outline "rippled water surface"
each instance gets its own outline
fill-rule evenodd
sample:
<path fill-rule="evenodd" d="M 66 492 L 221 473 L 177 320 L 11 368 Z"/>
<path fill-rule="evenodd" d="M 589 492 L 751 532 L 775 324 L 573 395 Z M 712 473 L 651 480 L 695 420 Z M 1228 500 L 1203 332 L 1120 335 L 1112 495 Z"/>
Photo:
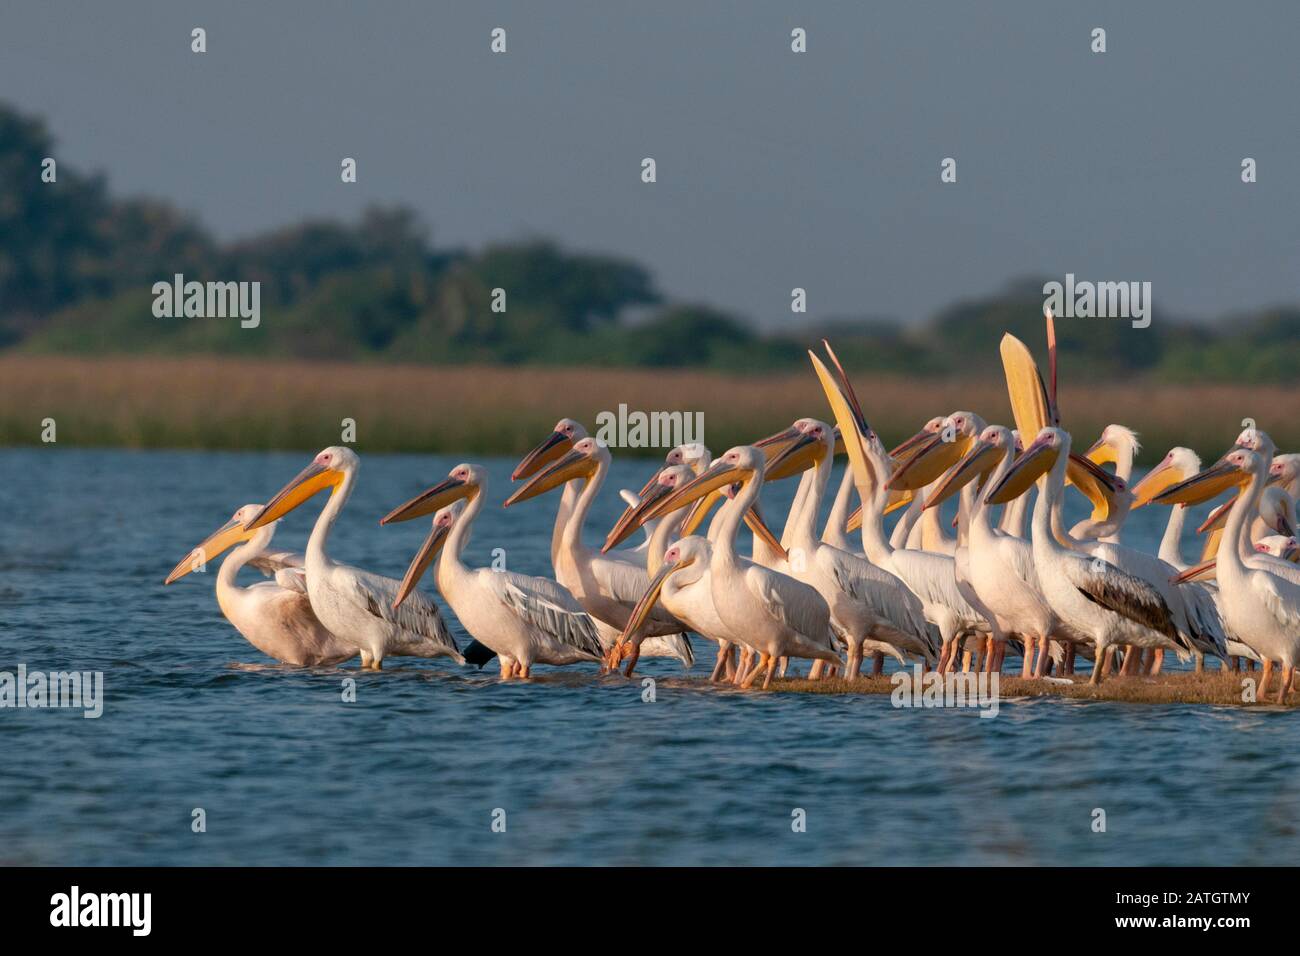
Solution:
<path fill-rule="evenodd" d="M 1047 699 L 1004 701 L 997 719 L 979 719 L 969 710 L 893 710 L 888 697 L 745 694 L 692 685 L 677 663 L 643 659 L 642 672 L 660 679 L 655 703 L 642 703 L 640 683 L 596 676 L 594 666 L 547 670 L 534 682 L 497 685 L 492 664 L 480 672 L 444 662 L 390 660 L 381 674 L 358 674 L 355 665 L 309 672 L 275 666 L 243 641 L 218 613 L 210 574 L 160 586 L 170 567 L 242 503 L 265 500 L 310 459 L 310 455 L 79 451 L 50 449 L 0 451 L 0 669 L 104 671 L 105 714 L 89 721 L 76 710 L 0 710 L 0 862 L 36 864 L 1290 864 L 1296 855 L 1298 715 L 1206 707 L 1129 705 Z M 451 458 L 364 455 L 359 486 L 330 543 L 339 559 L 399 577 L 427 529 L 422 521 L 380 529 L 377 517 L 450 470 Z M 549 574 L 548 543 L 557 497 L 550 495 L 509 509 L 485 508 L 467 558 L 485 564 L 499 545 L 512 569 Z M 651 465 L 619 462 L 587 534 L 594 543 L 621 510 L 614 488 L 640 486 Z M 1149 508 L 1135 513 L 1125 541 L 1154 549 L 1164 512 Z M 284 521 L 276 545 L 301 548 L 319 505 L 314 501 Z M 505 499 L 511 462 L 495 460 L 492 500 Z M 764 494 L 771 514 L 783 513 L 791 487 Z M 710 648 L 698 639 L 695 677 L 708 675 Z M 342 702 L 342 680 L 356 677 L 357 702 Z M 1107 833 L 1092 832 L 1093 808 L 1105 809 Z M 206 811 L 207 832 L 191 832 L 193 809 Z M 791 829 L 794 809 L 806 811 L 806 833 Z M 505 810 L 506 832 L 491 831 L 495 809 Z"/>

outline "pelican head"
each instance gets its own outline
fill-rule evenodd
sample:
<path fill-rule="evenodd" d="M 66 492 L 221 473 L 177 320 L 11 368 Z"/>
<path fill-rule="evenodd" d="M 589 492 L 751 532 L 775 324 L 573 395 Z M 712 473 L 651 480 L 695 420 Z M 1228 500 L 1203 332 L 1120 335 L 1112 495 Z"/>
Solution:
<path fill-rule="evenodd" d="M 1257 552 L 1263 553 L 1295 563 L 1300 563 L 1300 544 L 1294 536 L 1276 534 L 1266 536 L 1258 540 L 1254 547 Z"/>
<path fill-rule="evenodd" d="M 668 466 L 685 464 L 690 467 L 693 473 L 697 475 L 711 464 L 712 456 L 710 450 L 702 443 L 696 442 L 679 445 L 672 449 L 666 456 L 665 462 Z"/>
<path fill-rule="evenodd" d="M 394 509 L 379 521 L 381 525 L 408 520 L 433 513 L 456 501 L 471 498 L 479 493 L 487 482 L 487 471 L 483 466 L 462 462 L 450 471 L 447 478 Z"/>
<path fill-rule="evenodd" d="M 765 481 L 776 481 L 801 473 L 834 453 L 837 438 L 834 428 L 828 424 L 811 418 L 803 418 L 794 422 L 790 428 L 771 438 L 786 441 L 781 451 L 768 462 L 765 472 Z"/>
<path fill-rule="evenodd" d="M 535 473 L 529 481 L 513 493 L 504 503 L 505 507 L 536 496 L 579 478 L 587 481 L 602 465 L 607 466 L 611 459 L 610 453 L 604 443 L 594 437 L 584 437 L 573 444 L 571 450 L 544 469 Z"/>
<path fill-rule="evenodd" d="M 897 467 L 887 484 L 890 489 L 900 491 L 924 488 L 936 480 L 967 453 L 976 437 L 985 427 L 983 419 L 969 411 L 958 411 L 940 420 L 939 428 L 916 447 L 912 454 Z"/>
<path fill-rule="evenodd" d="M 1004 426 L 991 425 L 984 428 L 970 446 L 964 457 L 950 470 L 942 482 L 926 500 L 925 508 L 929 509 L 940 505 L 975 478 L 986 479 L 1008 452 L 1015 450 L 1016 440 L 1013 432 Z"/>
<path fill-rule="evenodd" d="M 984 501 L 989 504 L 1002 504 L 1012 501 L 1028 490 L 1037 479 L 1053 467 L 1061 454 L 1062 448 L 1069 448 L 1069 435 L 1061 429 L 1048 425 L 1040 431 L 1034 441 L 1017 457 L 999 483 L 989 491 Z"/>
<path fill-rule="evenodd" d="M 1244 449 L 1267 455 L 1271 459 L 1276 452 L 1276 445 L 1267 433 L 1253 426 L 1244 429 L 1239 435 L 1234 445 L 1234 449 Z"/>
<path fill-rule="evenodd" d="M 763 474 L 766 466 L 766 456 L 764 451 L 754 446 L 737 446 L 730 449 L 711 464 L 709 468 L 682 487 L 660 500 L 647 514 L 646 520 L 657 518 L 734 483 L 743 483 Z"/>
<path fill-rule="evenodd" d="M 932 418 L 916 433 L 890 451 L 890 457 L 900 462 L 904 460 L 918 447 L 927 442 L 941 431 L 946 416 L 937 416 Z"/>
<path fill-rule="evenodd" d="M 630 536 L 647 520 L 646 516 L 654 506 L 680 487 L 682 487 L 695 477 L 691 467 L 685 464 L 665 465 L 643 491 L 638 504 L 627 508 L 611 530 L 601 550 L 606 552 L 624 541 Z"/>
<path fill-rule="evenodd" d="M 694 565 L 701 570 L 709 565 L 711 550 L 708 540 L 698 536 L 687 536 L 674 543 L 665 553 L 659 570 L 651 580 L 647 589 L 634 608 L 618 640 L 619 645 L 627 641 L 645 621 L 658 599 L 663 587 L 669 578 Z"/>
<path fill-rule="evenodd" d="M 393 602 L 394 610 L 399 606 L 415 588 L 421 578 L 440 552 L 455 522 L 466 505 L 464 500 L 457 500 L 437 510 L 433 518 L 431 530 L 409 565 Z"/>
<path fill-rule="evenodd" d="M 247 530 L 245 525 L 252 520 L 263 507 L 257 504 L 246 504 L 235 511 L 229 520 L 210 535 L 181 560 L 163 581 L 164 585 L 169 585 L 214 560 L 235 545 L 251 540 L 261 534 L 265 534 L 267 541 L 274 532 L 274 523 L 259 530 Z"/>
<path fill-rule="evenodd" d="M 528 453 L 519 463 L 512 474 L 512 480 L 517 481 L 530 478 L 570 450 L 576 442 L 586 438 L 588 433 L 582 424 L 572 419 L 562 418 L 555 425 L 551 434 Z"/>
<path fill-rule="evenodd" d="M 321 490 L 337 488 L 348 475 L 355 474 L 359 466 L 359 457 L 350 449 L 343 446 L 331 446 L 318 453 L 309 465 L 277 493 L 244 527 L 248 530 L 255 530 L 277 520 L 304 503 Z"/>
<path fill-rule="evenodd" d="M 1209 500 L 1225 490 L 1238 486 L 1248 481 L 1254 469 L 1262 466 L 1267 457 L 1254 449 L 1238 445 L 1211 466 L 1153 496 L 1151 500 L 1159 504 L 1199 504 Z M 1251 439 L 1258 441 L 1261 435 L 1270 446 L 1272 442 L 1261 432 L 1256 431 Z M 1252 429 L 1242 433 L 1244 438 Z"/>
<path fill-rule="evenodd" d="M 1300 485 L 1300 454 L 1290 453 L 1275 456 L 1269 470 L 1269 484 L 1281 484 L 1293 493 Z"/>
<path fill-rule="evenodd" d="M 1131 462 L 1140 450 L 1141 446 L 1136 432 L 1126 426 L 1118 424 L 1111 424 L 1106 426 L 1101 435 L 1088 450 L 1084 452 L 1084 456 L 1096 464 L 1116 464 L 1123 458 Z"/>
<path fill-rule="evenodd" d="M 1202 467 L 1200 457 L 1190 448 L 1178 446 L 1169 451 L 1159 464 L 1146 474 L 1132 489 L 1134 497 L 1133 509 L 1140 508 L 1151 502 L 1162 492 L 1200 472 Z"/>

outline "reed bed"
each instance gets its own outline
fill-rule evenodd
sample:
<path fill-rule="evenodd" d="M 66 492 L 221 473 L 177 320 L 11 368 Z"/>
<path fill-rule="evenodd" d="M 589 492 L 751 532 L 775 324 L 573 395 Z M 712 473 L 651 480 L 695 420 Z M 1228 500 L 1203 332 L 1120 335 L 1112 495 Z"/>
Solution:
<path fill-rule="evenodd" d="M 812 370 L 742 375 L 703 370 L 472 366 L 439 367 L 213 357 L 75 357 L 0 354 L 0 445 L 39 444 L 45 418 L 55 419 L 59 444 L 140 448 L 312 449 L 339 442 L 343 418 L 356 420 L 356 446 L 363 451 L 450 452 L 472 454 L 517 454 L 530 447 L 562 415 L 593 425 L 598 411 L 616 412 L 621 402 L 630 410 L 703 412 L 704 439 L 715 452 L 762 436 L 802 416 L 830 415 Z M 1060 399 L 1065 425 L 1088 443 L 1112 420 L 1139 430 L 1150 462 L 1174 444 L 1188 444 L 1205 455 L 1221 453 L 1251 415 L 1285 448 L 1300 447 L 1300 422 L 1276 410 L 1300 408 L 1300 389 L 1280 386 L 1159 384 L 1143 381 L 1063 384 Z M 855 382 L 872 424 L 890 444 L 910 434 L 929 417 L 961 408 L 975 411 L 991 421 L 1011 423 L 1005 387 L 1000 378 L 930 379 L 871 373 L 858 375 Z M 619 453 L 661 455 L 662 449 L 625 449 Z"/>

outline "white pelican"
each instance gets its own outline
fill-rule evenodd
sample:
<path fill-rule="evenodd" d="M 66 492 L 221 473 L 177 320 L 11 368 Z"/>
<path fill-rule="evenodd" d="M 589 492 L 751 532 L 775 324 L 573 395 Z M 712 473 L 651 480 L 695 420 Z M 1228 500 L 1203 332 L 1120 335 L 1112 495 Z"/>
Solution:
<path fill-rule="evenodd" d="M 1019 634 L 1025 642 L 1021 677 L 1030 677 L 1035 671 L 1032 661 L 1034 647 L 1040 648 L 1039 671 L 1045 671 L 1047 656 L 1040 651 L 1049 637 L 1066 637 L 1062 623 L 1053 612 L 1039 585 L 1030 542 L 1003 532 L 993 525 L 991 512 L 993 507 L 982 492 L 970 509 L 967 577 L 981 604 L 988 608 L 997 626 L 993 634 L 1004 641 L 1009 634 Z M 1002 426 L 987 426 L 926 505 L 936 507 L 959 488 L 965 491 L 974 479 L 981 478 L 985 481 L 984 493 L 996 486 L 1010 469 L 1016 454 L 1016 440 L 1012 431 Z M 998 669 L 1004 648 L 998 647 L 989 669 Z"/>
<path fill-rule="evenodd" d="M 828 604 L 832 626 L 846 646 L 848 656 L 846 677 L 858 677 L 864 652 L 890 654 L 903 664 L 905 652 L 932 664 L 937 662 L 938 648 L 927 624 L 920 601 L 898 578 L 861 557 L 822 542 L 816 535 L 816 522 L 831 476 L 835 440 L 831 425 L 807 418 L 796 421 L 783 437 L 794 439 L 769 467 L 776 471 L 788 462 L 800 467 L 812 469 L 807 498 L 798 513 L 790 516 L 786 546 L 790 550 L 789 575 L 816 589 Z"/>
<path fill-rule="evenodd" d="M 1054 612 L 1071 632 L 1090 636 L 1097 650 L 1090 683 L 1099 684 L 1107 651 L 1114 644 L 1173 649 L 1181 659 L 1188 659 L 1190 644 L 1183 643 L 1169 607 L 1158 589 L 1147 581 L 1126 572 L 1099 557 L 1092 557 L 1060 544 L 1052 530 L 1051 519 L 1062 498 L 1071 440 L 1066 431 L 1049 426 L 1043 429 L 997 485 L 991 488 L 985 500 L 993 504 L 1003 503 L 1024 492 L 1035 479 L 1039 489 L 1031 520 L 1033 556 L 1040 589 Z"/>
<path fill-rule="evenodd" d="M 574 442 L 569 452 L 538 472 L 506 500 L 505 508 L 563 485 L 569 486 L 581 479 L 581 490 L 560 530 L 558 547 L 553 544 L 556 578 L 597 622 L 603 648 L 613 647 L 631 611 L 648 586 L 649 574 L 637 556 L 626 553 L 601 554 L 588 548 L 581 540 L 585 519 L 608 474 L 610 459 L 608 448 L 594 438 L 586 437 Z M 644 626 L 648 637 L 641 643 L 641 655 L 676 657 L 689 669 L 695 658 L 682 624 L 664 611 L 653 613 Z"/>
<path fill-rule="evenodd" d="M 243 527 L 263 506 L 249 503 L 236 510 L 230 520 L 202 542 L 173 569 L 163 583 L 169 585 L 216 558 L 235 545 L 240 544 L 222 564 L 216 579 L 216 596 L 223 615 L 254 647 L 280 662 L 302 666 L 337 664 L 356 656 L 359 647 L 334 635 L 322 624 L 313 611 L 307 593 L 302 556 L 288 551 L 267 552 L 277 526 L 273 523 L 253 532 Z M 239 570 L 248 565 L 276 579 L 241 588 L 235 583 Z"/>
<path fill-rule="evenodd" d="M 1165 492 L 1161 497 L 1166 502 L 1185 500 L 1184 493 L 1194 493 L 1206 487 L 1219 490 L 1236 481 L 1239 475 L 1246 475 L 1249 482 L 1231 510 L 1218 556 L 1216 572 L 1225 619 L 1236 634 L 1243 635 L 1266 663 L 1259 691 L 1260 700 L 1265 697 L 1271 666 L 1274 662 L 1282 664 L 1283 672 L 1277 700 L 1283 704 L 1294 675 L 1294 669 L 1300 654 L 1300 586 L 1269 571 L 1248 565 L 1241 557 L 1241 548 L 1248 529 L 1248 519 L 1256 513 L 1271 462 L 1271 454 L 1238 447 L 1208 469 Z"/>
<path fill-rule="evenodd" d="M 741 685 L 751 687 L 760 669 L 765 670 L 763 688 L 769 687 L 779 657 L 798 657 L 843 664 L 834 649 L 828 606 L 816 590 L 792 578 L 758 564 L 742 562 L 734 547 L 740 524 L 760 495 L 766 463 L 765 452 L 753 446 L 734 446 L 698 477 L 672 494 L 651 511 L 650 517 L 656 517 L 738 481 L 742 488 L 721 507 L 717 537 L 710 548 L 710 585 L 715 609 L 727 628 L 760 654 L 758 663 Z"/>
<path fill-rule="evenodd" d="M 553 580 L 490 568 L 471 569 L 462 562 L 462 555 L 486 496 L 488 472 L 480 466 L 462 462 L 450 471 L 448 478 L 390 512 L 380 524 L 402 521 L 436 512 L 430 534 L 412 560 L 396 596 L 395 607 L 407 599 L 426 570 L 437 559 L 434 577 L 437 587 L 468 633 L 499 656 L 501 679 L 529 678 L 533 663 L 560 665 L 602 660 L 602 651 L 595 625 L 570 593 Z"/>
<path fill-rule="evenodd" d="M 813 352 L 809 354 L 842 433 L 861 502 L 863 551 L 870 562 L 901 580 L 920 599 L 926 619 L 938 627 L 944 651 L 941 658 L 951 651 L 952 642 L 961 634 L 989 628 L 987 623 L 962 595 L 956 583 L 954 559 L 947 555 L 893 548 L 884 533 L 883 518 L 888 502 L 889 485 L 894 465 L 862 413 L 849 381 L 828 343 L 824 343 L 837 372 L 834 377 Z M 926 485 L 954 461 L 953 449 L 945 448 L 911 471 L 913 481 Z M 932 450 L 943 444 L 941 435 L 929 436 Z M 960 458 L 960 445 L 954 450 Z"/>
<path fill-rule="evenodd" d="M 359 466 L 358 456 L 347 447 L 333 446 L 324 450 L 245 524 L 246 530 L 255 530 L 273 522 L 304 503 L 321 490 L 330 489 L 330 495 L 313 528 L 306 551 L 307 589 L 313 611 L 330 631 L 359 646 L 363 668 L 380 670 L 385 656 L 448 657 L 463 665 L 464 659 L 435 604 L 419 594 L 398 609 L 392 607 L 400 582 L 335 561 L 325 552 L 330 531 L 353 490 Z"/>
<path fill-rule="evenodd" d="M 1135 460 L 1141 448 L 1137 433 L 1125 426 L 1113 423 L 1106 426 L 1098 440 L 1084 453 L 1085 457 L 1099 466 L 1110 462 L 1115 465 L 1114 475 L 1126 486 L 1130 484 Z M 1078 525 L 1071 533 L 1075 538 L 1096 537 L 1107 543 L 1118 543 L 1120 535 L 1120 527 L 1128 508 L 1108 527 L 1098 529 L 1101 533 L 1088 533 Z"/>

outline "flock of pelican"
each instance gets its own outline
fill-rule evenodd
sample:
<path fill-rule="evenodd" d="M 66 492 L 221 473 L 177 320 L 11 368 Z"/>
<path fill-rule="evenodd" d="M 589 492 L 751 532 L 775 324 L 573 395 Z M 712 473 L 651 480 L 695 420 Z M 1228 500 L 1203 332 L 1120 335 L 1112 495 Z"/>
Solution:
<path fill-rule="evenodd" d="M 1076 453 L 1057 406 L 1054 326 L 1048 314 L 1049 381 L 1045 383 L 1027 347 L 1008 333 L 1001 348 L 1016 428 L 988 423 L 969 410 L 932 418 L 915 436 L 888 452 L 868 423 L 853 386 L 828 343 L 825 358 L 808 353 L 832 412 L 828 420 L 805 418 L 751 445 L 733 447 L 717 459 L 700 443 L 675 447 L 638 493 L 621 492 L 627 506 L 598 551 L 583 542 L 587 517 L 610 472 L 611 452 L 576 421 L 566 418 L 516 466 L 506 508 L 560 490 L 550 549 L 554 578 L 465 565 L 463 554 L 488 492 L 487 469 L 469 462 L 381 519 L 381 525 L 431 516 L 431 529 L 400 582 L 336 561 L 327 552 L 329 534 L 355 487 L 360 459 L 347 447 L 328 447 L 264 505 L 246 504 L 175 567 L 168 585 L 232 549 L 215 580 L 219 609 L 248 641 L 268 655 L 291 665 L 332 665 L 360 655 L 362 668 L 379 670 L 386 656 L 446 657 L 480 666 L 496 656 L 501 679 L 528 678 L 534 665 L 596 664 L 631 676 L 642 654 L 695 662 L 689 632 L 718 645 L 711 680 L 767 688 L 793 657 L 811 661 L 809 676 L 858 678 L 868 655 L 878 675 L 887 656 L 928 669 L 1000 672 L 1008 649 L 1021 657 L 1021 677 L 1070 681 L 1080 658 L 1091 662 L 1091 684 L 1114 673 L 1158 675 L 1167 651 L 1201 670 L 1208 655 L 1226 669 L 1262 661 L 1261 700 L 1278 668 L 1277 701 L 1291 691 L 1300 650 L 1300 553 L 1293 502 L 1300 489 L 1300 455 L 1279 455 L 1267 433 L 1248 426 L 1225 455 L 1206 469 L 1191 449 L 1176 447 L 1140 481 L 1129 487 L 1139 442 L 1130 428 L 1111 424 L 1087 451 Z M 326 489 L 329 493 L 302 555 L 269 549 L 278 520 Z M 1121 543 L 1130 511 L 1153 504 L 1172 506 L 1157 555 Z M 1181 554 L 1186 509 L 1230 490 L 1235 494 L 1197 529 L 1208 536 L 1198 562 Z M 759 506 L 764 485 L 798 476 L 798 486 L 780 537 L 770 529 Z M 428 570 L 443 599 L 473 640 L 461 651 L 435 603 L 417 589 Z M 1088 518 L 1067 529 L 1061 514 L 1067 487 L 1078 489 L 1093 506 Z M 823 528 L 818 526 L 840 452 L 849 458 Z M 248 564 L 274 579 L 240 588 L 235 577 Z M 954 535 L 943 525 L 939 506 L 958 498 Z M 739 551 L 742 523 L 752 534 L 750 554 Z M 635 547 L 622 546 L 640 530 L 645 539 Z M 891 530 L 884 518 L 901 510 Z"/>

